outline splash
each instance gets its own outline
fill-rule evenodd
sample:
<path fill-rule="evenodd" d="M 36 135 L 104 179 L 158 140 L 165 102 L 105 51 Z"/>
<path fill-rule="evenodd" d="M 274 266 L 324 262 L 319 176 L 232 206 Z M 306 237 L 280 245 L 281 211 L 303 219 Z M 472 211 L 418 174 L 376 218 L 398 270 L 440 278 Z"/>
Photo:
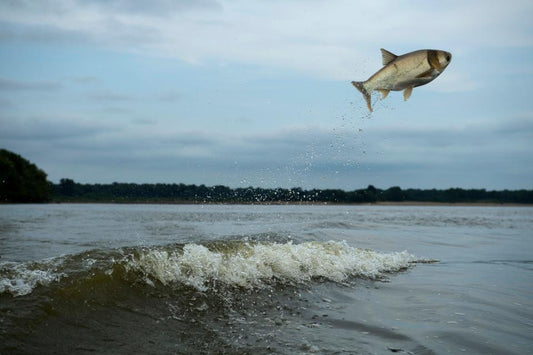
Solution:
<path fill-rule="evenodd" d="M 8 293 L 14 296 L 22 296 L 31 293 L 36 286 L 46 286 L 55 281 L 59 281 L 64 275 L 53 270 L 59 261 L 59 259 L 49 259 L 41 262 L 19 263 L 8 262 L 0 264 L 0 294 Z"/>
<path fill-rule="evenodd" d="M 354 248 L 343 242 L 310 242 L 298 244 L 287 242 L 217 241 L 203 244 L 177 244 L 164 246 L 140 247 L 106 250 L 95 250 L 79 254 L 44 260 L 37 262 L 16 263 L 10 262 L 0 264 L 0 294 L 10 294 L 15 297 L 30 294 L 37 287 L 71 288 L 76 287 L 83 291 L 84 284 L 93 285 L 99 282 L 121 283 L 129 287 L 140 283 L 148 286 L 188 286 L 200 291 L 215 291 L 220 287 L 238 287 L 248 289 L 275 284 L 287 284 L 298 285 L 314 280 L 323 280 L 341 283 L 350 278 L 380 278 L 385 274 L 399 271 L 408 268 L 414 262 L 421 262 L 407 252 L 382 253 L 371 250 Z"/>
<path fill-rule="evenodd" d="M 330 241 L 328 242 L 311 242 L 299 244 L 287 243 L 237 243 L 228 248 L 217 249 L 216 245 L 207 246 L 196 244 L 186 244 L 181 251 L 155 250 L 148 250 L 129 260 L 126 266 L 130 271 L 140 272 L 149 284 L 159 283 L 166 285 L 179 283 L 191 286 L 202 291 L 208 290 L 210 286 L 221 283 L 227 286 L 250 288 L 276 282 L 297 284 L 307 282 L 313 279 L 324 279 L 340 283 L 351 277 L 377 278 L 385 273 L 396 272 L 409 267 L 417 258 L 406 252 L 384 254 L 375 251 L 353 248 L 344 243 Z"/>

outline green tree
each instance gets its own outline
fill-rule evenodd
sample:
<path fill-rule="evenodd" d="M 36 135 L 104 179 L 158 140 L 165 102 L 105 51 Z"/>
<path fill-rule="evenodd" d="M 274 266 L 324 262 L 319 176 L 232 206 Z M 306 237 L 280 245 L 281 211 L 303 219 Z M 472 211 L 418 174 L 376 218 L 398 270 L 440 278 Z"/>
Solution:
<path fill-rule="evenodd" d="M 382 200 L 384 201 L 397 202 L 404 201 L 405 197 L 403 192 L 401 188 L 397 186 L 394 186 L 384 191 L 382 195 Z"/>
<path fill-rule="evenodd" d="M 76 184 L 73 179 L 64 178 L 60 180 L 59 191 L 62 195 L 67 196 L 74 196 L 75 192 Z"/>
<path fill-rule="evenodd" d="M 5 202 L 9 203 L 18 202 L 46 202 L 50 200 L 50 183 L 48 182 L 46 173 L 30 162 L 19 155 L 4 149 L 0 149 L 0 202 Z"/>

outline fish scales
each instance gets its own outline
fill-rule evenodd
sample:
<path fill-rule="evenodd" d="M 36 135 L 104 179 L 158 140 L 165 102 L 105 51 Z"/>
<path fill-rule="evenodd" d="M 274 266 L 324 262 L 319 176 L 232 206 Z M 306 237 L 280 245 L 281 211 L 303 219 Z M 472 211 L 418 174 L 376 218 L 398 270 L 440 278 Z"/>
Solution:
<path fill-rule="evenodd" d="M 381 49 L 384 66 L 367 80 L 363 82 L 352 81 L 352 83 L 363 95 L 367 103 L 368 108 L 372 113 L 371 97 L 371 93 L 376 90 L 381 92 L 384 99 L 391 91 L 399 91 L 404 90 L 404 100 L 406 100 L 412 95 L 413 88 L 429 83 L 441 74 L 449 64 L 451 60 L 451 53 L 445 51 L 428 49 L 423 50 L 419 50 L 398 56 L 384 49 Z"/>

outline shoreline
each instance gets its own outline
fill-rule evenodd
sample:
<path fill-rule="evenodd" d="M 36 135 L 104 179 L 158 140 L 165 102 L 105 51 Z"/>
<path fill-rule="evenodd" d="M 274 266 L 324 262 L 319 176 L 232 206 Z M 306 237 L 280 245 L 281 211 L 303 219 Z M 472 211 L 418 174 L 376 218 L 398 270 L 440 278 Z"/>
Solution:
<path fill-rule="evenodd" d="M 471 207 L 533 207 L 533 204 L 529 204 L 497 202 L 459 202 L 455 203 L 449 202 L 425 202 L 407 201 L 405 202 L 380 202 L 374 203 L 374 205 L 383 206 L 441 206 L 445 207 L 447 206 L 454 207 L 452 206 Z"/>
<path fill-rule="evenodd" d="M 100 204 L 135 205 L 255 205 L 266 206 L 270 205 L 277 206 L 283 205 L 300 206 L 367 206 L 416 207 L 533 207 L 533 204 L 521 203 L 489 202 L 459 202 L 455 203 L 451 202 L 409 201 L 394 202 L 390 201 L 383 201 L 368 203 L 318 202 L 297 201 L 247 202 L 224 202 L 202 201 L 52 201 L 44 203 L 28 203 L 32 204 Z M 23 205 L 26 203 L 0 203 L 0 205 Z"/>

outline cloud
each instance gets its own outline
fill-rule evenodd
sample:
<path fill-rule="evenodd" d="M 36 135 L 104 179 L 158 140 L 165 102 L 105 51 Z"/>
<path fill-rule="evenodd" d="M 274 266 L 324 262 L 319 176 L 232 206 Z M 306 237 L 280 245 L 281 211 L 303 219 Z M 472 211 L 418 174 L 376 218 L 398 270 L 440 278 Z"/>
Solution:
<path fill-rule="evenodd" d="M 8 109 L 13 107 L 15 106 L 12 101 L 4 98 L 0 98 L 0 107 L 2 107 L 4 109 L 8 108 Z"/>
<path fill-rule="evenodd" d="M 164 92 L 166 93 L 162 93 L 155 96 L 156 100 L 166 103 L 171 103 L 180 101 L 182 99 L 182 95 L 176 92 Z"/>
<path fill-rule="evenodd" d="M 498 132 L 502 133 L 506 137 L 513 137 L 521 139 L 533 139 L 533 112 L 524 112 L 499 123 L 497 126 Z"/>
<path fill-rule="evenodd" d="M 195 10 L 221 10 L 221 6 L 217 1 L 213 0 L 153 0 L 149 2 L 141 0 L 117 0 L 113 1 L 103 0 L 94 0 L 90 1 L 84 1 L 96 7 L 100 7 L 103 11 L 112 10 L 113 12 L 145 15 L 158 16 L 168 16 L 177 13 Z"/>
<path fill-rule="evenodd" d="M 72 82 L 76 84 L 83 85 L 91 85 L 101 83 L 101 79 L 95 76 L 74 76 L 74 77 L 67 78 Z"/>
<path fill-rule="evenodd" d="M 125 102 L 134 101 L 138 100 L 135 97 L 128 95 L 112 92 L 102 92 L 98 93 L 95 93 L 88 95 L 89 99 L 93 100 L 93 101 L 106 103 L 115 102 Z"/>
<path fill-rule="evenodd" d="M 43 168 L 55 182 L 66 176 L 82 182 L 180 182 L 213 185 L 278 187 L 331 188 L 355 189 L 372 184 L 382 187 L 446 188 L 450 187 L 505 188 L 513 187 L 533 188 L 530 178 L 533 174 L 533 151 L 530 143 L 533 137 L 533 114 L 527 113 L 500 121 L 419 127 L 375 125 L 370 121 L 362 131 L 347 128 L 343 130 L 306 126 L 295 126 L 252 134 L 213 133 L 206 131 L 182 130 L 178 127 L 168 127 L 157 121 L 140 122 L 133 120 L 128 124 L 117 122 L 98 122 L 66 117 L 62 119 L 46 117 L 22 119 L 0 119 L 0 139 L 7 148 L 23 154 Z"/>
<path fill-rule="evenodd" d="M 360 73 L 371 74 L 376 66 L 367 64 L 379 55 L 378 47 L 385 47 L 395 52 L 412 50 L 424 46 L 435 46 L 444 49 L 466 51 L 472 46 L 489 48 L 533 45 L 533 34 L 529 16 L 533 11 L 533 4 L 529 1 L 514 1 L 512 7 L 506 2 L 493 3 L 453 1 L 436 9 L 433 4 L 418 4 L 414 7 L 408 1 L 390 1 L 372 2 L 362 1 L 312 2 L 292 1 L 284 2 L 214 1 L 159 1 L 147 3 L 140 1 L 69 1 L 3 2 L 0 6 L 0 20 L 18 26 L 42 26 L 56 32 L 76 33 L 90 41 L 104 46 L 181 59 L 191 63 L 220 62 L 235 62 L 297 70 L 332 79 L 344 79 Z M 13 34 L 21 32 L 12 29 Z"/>
<path fill-rule="evenodd" d="M 4 42 L 25 41 L 33 43 L 75 44 L 86 43 L 90 43 L 93 39 L 85 32 L 81 29 L 68 29 L 61 26 L 56 26 L 45 21 L 20 21 L 16 22 L 9 18 L 9 17 L 2 19 L 0 14 L 0 42 Z M 0 2 L 0 7 L 3 5 Z"/>
<path fill-rule="evenodd" d="M 0 78 L 0 90 L 3 91 L 46 91 L 44 92 L 58 90 L 62 88 L 62 84 L 58 82 L 50 81 L 29 81 L 13 80 L 2 78 Z"/>
<path fill-rule="evenodd" d="M 75 116 L 59 118 L 60 117 L 47 117 L 45 116 L 24 118 L 4 115 L 0 115 L 0 140 L 8 142 L 19 142 L 16 144 L 23 145 L 28 144 L 28 141 L 41 142 L 49 142 L 52 146 L 58 142 L 68 140 L 78 140 L 82 138 L 92 138 L 100 132 L 104 132 L 114 129 L 108 124 L 106 125 L 92 121 L 88 121 Z"/>

